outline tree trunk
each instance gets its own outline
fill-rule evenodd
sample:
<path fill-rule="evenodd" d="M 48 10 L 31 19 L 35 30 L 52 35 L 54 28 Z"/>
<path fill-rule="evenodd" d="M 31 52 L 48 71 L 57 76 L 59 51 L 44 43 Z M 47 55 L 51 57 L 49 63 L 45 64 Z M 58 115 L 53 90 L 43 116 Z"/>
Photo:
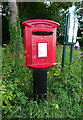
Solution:
<path fill-rule="evenodd" d="M 16 2 L 9 2 L 9 8 L 11 12 L 11 21 L 12 27 L 13 25 L 16 29 L 17 28 L 17 24 L 16 20 L 17 22 L 18 13 L 18 9 L 17 5 L 16 0 L 14 1 Z"/>
<path fill-rule="evenodd" d="M 23 41 L 21 33 L 21 30 L 19 17 L 19 13 L 18 10 L 19 12 L 18 7 L 19 3 L 17 6 L 16 0 L 13 1 L 15 2 L 9 2 L 9 7 L 11 14 L 9 21 L 10 31 L 10 37 L 11 51 L 15 53 L 18 57 L 23 55 Z"/>

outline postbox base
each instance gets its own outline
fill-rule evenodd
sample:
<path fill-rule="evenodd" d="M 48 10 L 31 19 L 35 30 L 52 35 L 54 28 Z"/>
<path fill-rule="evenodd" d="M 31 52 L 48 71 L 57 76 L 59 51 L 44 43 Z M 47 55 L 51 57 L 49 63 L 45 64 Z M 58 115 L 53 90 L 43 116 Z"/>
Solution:
<path fill-rule="evenodd" d="M 57 64 L 55 63 L 50 63 L 48 64 L 25 64 L 26 66 L 32 69 L 44 69 L 52 67 Z"/>

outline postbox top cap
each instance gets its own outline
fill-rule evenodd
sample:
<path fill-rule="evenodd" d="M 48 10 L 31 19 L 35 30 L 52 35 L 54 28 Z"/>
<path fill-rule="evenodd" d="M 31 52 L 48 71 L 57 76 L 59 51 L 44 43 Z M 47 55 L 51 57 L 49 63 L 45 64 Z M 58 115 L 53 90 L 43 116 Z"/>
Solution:
<path fill-rule="evenodd" d="M 21 24 L 24 26 L 30 26 L 31 28 L 31 25 L 37 24 L 41 24 L 39 23 L 43 24 L 47 24 L 52 26 L 53 27 L 59 27 L 60 25 L 60 24 L 51 20 L 39 19 L 36 19 L 32 20 L 25 21 Z"/>

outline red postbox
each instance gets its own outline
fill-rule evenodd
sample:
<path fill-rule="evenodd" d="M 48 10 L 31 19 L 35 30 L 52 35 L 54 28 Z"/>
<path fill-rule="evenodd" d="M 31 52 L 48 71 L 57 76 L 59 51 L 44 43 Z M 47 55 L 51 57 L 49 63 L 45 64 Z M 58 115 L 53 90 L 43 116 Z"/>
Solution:
<path fill-rule="evenodd" d="M 24 35 L 25 51 L 26 58 L 25 63 L 25 65 L 30 68 L 35 69 L 43 69 L 51 67 L 55 65 L 56 65 L 56 30 L 59 25 L 59 23 L 49 20 L 37 19 L 33 20 L 29 20 L 22 23 L 24 30 Z"/>

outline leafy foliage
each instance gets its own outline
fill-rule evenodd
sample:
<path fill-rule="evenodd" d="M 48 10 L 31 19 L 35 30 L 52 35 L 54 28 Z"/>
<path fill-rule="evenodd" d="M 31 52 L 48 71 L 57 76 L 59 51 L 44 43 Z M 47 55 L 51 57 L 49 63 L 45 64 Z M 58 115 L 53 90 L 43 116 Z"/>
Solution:
<path fill-rule="evenodd" d="M 3 110 L 5 115 L 8 114 L 12 113 L 13 111 L 13 107 L 14 109 L 16 105 L 25 104 L 26 104 L 27 100 L 29 99 L 27 94 L 31 92 L 30 89 L 31 89 L 31 85 L 30 85 L 32 80 L 31 77 L 31 71 L 24 66 L 24 61 L 20 56 L 19 58 L 14 54 L 13 54 L 9 51 L 11 50 L 10 47 L 5 48 L 7 49 L 4 48 L 3 57 L 4 55 L 3 62 L 3 75 L 2 73 L 3 79 L 3 83 L 2 87 L 3 91 L 2 90 L 3 98 Z"/>
<path fill-rule="evenodd" d="M 44 103 L 40 102 L 38 105 L 36 101 L 33 101 L 32 92 L 33 87 L 32 76 L 32 70 L 24 66 L 24 58 L 22 57 L 18 57 L 10 51 L 10 46 L 7 46 L 7 48 L 3 48 L 3 82 L 2 86 L 3 90 L 2 92 L 3 98 L 3 106 L 2 104 L 3 112 L 3 118 L 10 119 L 18 119 L 16 118 L 22 119 L 27 118 L 25 119 L 34 118 L 80 118 L 80 120 L 82 115 L 81 111 L 82 99 L 82 95 L 81 76 L 81 61 L 78 57 L 76 61 L 76 56 L 80 55 L 79 51 L 75 51 L 74 56 L 75 62 L 73 59 L 73 63 L 69 69 L 68 64 L 68 62 L 66 62 L 66 64 L 65 68 L 63 72 L 61 72 L 61 58 L 62 50 L 61 46 L 57 46 L 57 62 L 58 64 L 54 67 L 50 68 L 48 71 L 47 99 L 48 100 Z M 67 49 L 67 52 L 69 52 L 69 45 Z M 65 60 L 68 61 L 68 58 Z"/>

